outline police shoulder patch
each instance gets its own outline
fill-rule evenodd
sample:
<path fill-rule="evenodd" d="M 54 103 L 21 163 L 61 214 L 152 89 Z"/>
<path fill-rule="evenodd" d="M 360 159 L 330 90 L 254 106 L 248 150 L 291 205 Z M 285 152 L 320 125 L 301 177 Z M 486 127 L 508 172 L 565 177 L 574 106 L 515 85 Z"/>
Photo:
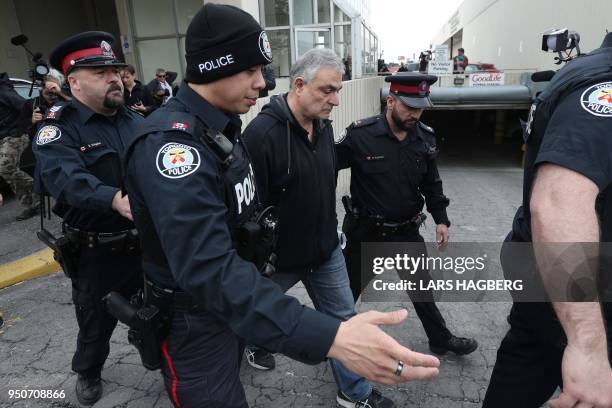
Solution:
<path fill-rule="evenodd" d="M 36 144 L 40 146 L 45 145 L 61 138 L 61 130 L 56 126 L 51 125 L 47 125 L 42 127 L 37 133 L 36 138 Z"/>
<path fill-rule="evenodd" d="M 62 113 L 65 106 L 66 105 L 62 105 L 56 104 L 48 109 L 45 115 L 45 119 L 49 119 L 56 120 L 60 118 L 61 114 Z"/>
<path fill-rule="evenodd" d="M 603 117 L 612 117 L 612 82 L 603 82 L 591 86 L 584 91 L 581 96 L 580 103 L 585 110 L 593 115 Z"/>
<path fill-rule="evenodd" d="M 201 163 L 200 155 L 197 149 L 192 146 L 186 144 L 171 142 L 163 145 L 158 151 L 156 161 L 157 169 L 162 176 L 172 179 L 176 179 L 185 177 L 195 172 L 199 167 Z"/>
<path fill-rule="evenodd" d="M 335 144 L 340 144 L 346 139 L 347 133 L 347 129 L 344 129 L 341 133 L 338 139 L 335 140 Z"/>

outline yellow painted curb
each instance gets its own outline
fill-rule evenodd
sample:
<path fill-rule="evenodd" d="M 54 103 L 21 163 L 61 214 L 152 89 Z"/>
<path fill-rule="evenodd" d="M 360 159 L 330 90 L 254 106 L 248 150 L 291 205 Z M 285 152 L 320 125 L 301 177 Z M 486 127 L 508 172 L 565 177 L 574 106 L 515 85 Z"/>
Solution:
<path fill-rule="evenodd" d="M 46 275 L 62 270 L 60 266 L 53 258 L 53 253 L 50 249 L 46 249 L 34 253 L 30 255 L 12 262 L 0 265 L 0 288 L 4 288 L 11 285 L 27 280 Z"/>

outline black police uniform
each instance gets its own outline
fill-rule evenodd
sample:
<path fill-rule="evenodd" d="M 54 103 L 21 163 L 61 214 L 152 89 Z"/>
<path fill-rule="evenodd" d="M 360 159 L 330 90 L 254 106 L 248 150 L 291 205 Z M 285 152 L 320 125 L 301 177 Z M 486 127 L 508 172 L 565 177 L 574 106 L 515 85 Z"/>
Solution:
<path fill-rule="evenodd" d="M 608 34 L 600 48 L 569 63 L 556 74 L 545 91 L 540 94 L 533 105 L 525 132 L 527 145 L 524 176 L 523 203 L 515 217 L 512 230 L 505 241 L 518 242 L 531 242 L 531 218 L 529 207 L 532 187 L 538 164 L 547 162 L 573 170 L 592 180 L 600 188 L 596 207 L 601 227 L 601 241 L 607 242 L 612 241 L 612 152 L 610 144 L 610 131 L 612 124 L 612 100 L 609 96 L 612 92 L 612 34 Z M 558 386 L 562 386 L 561 363 L 567 341 L 563 330 L 550 303 L 517 303 L 513 304 L 508 320 L 511 327 L 502 342 L 497 354 L 497 359 L 483 404 L 484 408 L 525 407 L 539 407 L 550 398 Z M 604 318 L 607 322 L 607 333 L 609 354 L 612 358 L 612 304 L 603 302 Z M 502 264 L 505 275 L 510 277 L 522 271 L 513 271 L 513 260 L 502 250 Z"/>
<path fill-rule="evenodd" d="M 112 209 L 112 200 L 122 184 L 121 156 L 142 117 L 121 107 L 115 115 L 109 117 L 96 113 L 74 97 L 70 102 L 57 104 L 48 109 L 36 135 L 33 145 L 41 180 L 46 190 L 57 202 L 54 210 L 63 220 L 63 231 L 73 244 L 74 254 L 68 262 L 74 267 L 64 269 L 71 275 L 73 291 L 72 295 L 79 327 L 77 346 L 72 363 L 72 369 L 87 378 L 98 378 L 109 352 L 109 340 L 118 321 L 105 311 L 101 298 L 111 291 L 117 291 L 129 297 L 142 285 L 142 272 L 133 223 Z M 74 57 L 68 65 L 68 73 L 74 68 L 106 65 L 121 66 L 110 49 L 113 37 L 108 33 L 86 32 L 65 40 L 51 55 L 51 64 L 61 70 L 64 55 L 86 48 L 89 54 L 84 60 Z"/>
<path fill-rule="evenodd" d="M 55 105 L 56 109 L 50 110 L 43 121 L 33 145 L 42 181 L 46 189 L 58 202 L 55 210 L 63 220 L 63 229 L 78 247 L 76 275 L 72 277 L 73 287 L 73 296 L 79 328 L 77 347 L 72 366 L 74 371 L 94 377 L 99 375 L 109 351 L 109 341 L 117 321 L 104 310 L 101 299 L 108 291 L 118 291 L 129 297 L 142 283 L 140 257 L 134 247 L 136 240 L 132 235 L 133 223 L 112 210 L 111 205 L 113 198 L 120 188 L 122 178 L 120 157 L 125 150 L 128 138 L 135 132 L 136 126 L 142 118 L 126 109 L 120 109 L 114 117 L 106 117 L 94 112 L 75 98 L 64 105 Z"/>
<path fill-rule="evenodd" d="M 135 221 L 140 234 L 145 274 L 156 292 L 172 293 L 173 315 L 168 336 L 162 344 L 163 361 L 162 370 L 168 392 L 175 406 L 247 406 L 239 376 L 239 369 L 242 350 L 241 338 L 274 352 L 280 352 L 294 359 L 311 364 L 323 361 L 333 341 L 340 321 L 303 306 L 294 298 L 284 295 L 276 284 L 261 276 L 253 264 L 242 259 L 237 253 L 237 229 L 255 215 L 258 202 L 253 169 L 240 136 L 241 122 L 237 115 L 227 114 L 212 106 L 185 83 L 174 98 L 147 118 L 145 127 L 134 143 L 132 152 L 128 154 L 127 185 Z M 233 144 L 229 164 L 210 144 L 204 133 L 213 130 L 222 132 Z"/>
<path fill-rule="evenodd" d="M 351 287 L 356 300 L 370 280 L 362 280 L 361 269 L 361 242 L 425 242 L 417 227 L 409 221 L 421 212 L 425 203 L 436 224 L 450 224 L 446 212 L 449 201 L 444 195 L 436 163 L 436 140 L 432 129 L 419 121 L 405 140 L 399 141 L 392 133 L 383 114 L 357 121 L 347 127 L 345 137 L 336 144 L 336 149 L 338 169 L 351 168 L 350 188 L 353 206 L 358 210 L 359 216 L 356 220 L 351 214 L 346 214 L 343 228 L 348 240 L 348 248 L 345 252 Z M 452 336 L 431 296 L 425 301 L 415 301 L 414 306 L 431 343 L 443 344 Z M 418 254 L 427 253 L 424 243 Z M 376 226 L 383 223 L 394 226 L 390 227 Z M 423 270 L 425 280 L 429 275 Z"/>

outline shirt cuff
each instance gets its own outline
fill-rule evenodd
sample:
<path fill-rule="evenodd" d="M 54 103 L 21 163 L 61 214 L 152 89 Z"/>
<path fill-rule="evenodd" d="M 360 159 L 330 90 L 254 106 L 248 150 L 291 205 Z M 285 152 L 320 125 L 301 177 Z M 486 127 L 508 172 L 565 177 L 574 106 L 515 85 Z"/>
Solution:
<path fill-rule="evenodd" d="M 304 310 L 300 320 L 291 337 L 279 350 L 283 354 L 298 361 L 308 364 L 317 364 L 325 360 L 333 343 L 340 325 L 340 321 L 332 317 L 316 311 L 303 305 Z"/>
<path fill-rule="evenodd" d="M 103 211 L 113 211 L 112 206 L 112 202 L 116 194 L 116 193 L 121 190 L 115 187 L 105 186 L 101 186 L 99 191 L 98 191 L 95 204 L 98 208 Z"/>
<path fill-rule="evenodd" d="M 439 209 L 429 210 L 433 218 L 436 225 L 443 224 L 447 225 L 449 228 L 451 224 L 449 220 L 447 215 L 446 208 L 443 208 Z"/>

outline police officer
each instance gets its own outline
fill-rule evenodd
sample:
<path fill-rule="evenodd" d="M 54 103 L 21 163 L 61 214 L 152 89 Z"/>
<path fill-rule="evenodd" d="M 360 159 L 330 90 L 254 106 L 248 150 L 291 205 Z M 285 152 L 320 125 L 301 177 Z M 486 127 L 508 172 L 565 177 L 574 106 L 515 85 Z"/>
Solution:
<path fill-rule="evenodd" d="M 128 152 L 127 187 L 142 246 L 146 283 L 147 302 L 159 302 L 163 297 L 171 303 L 172 317 L 168 333 L 160 346 L 163 357 L 162 372 L 168 393 L 175 406 L 204 407 L 245 407 L 247 403 L 239 378 L 242 338 L 272 352 L 279 352 L 300 361 L 316 365 L 328 356 L 342 361 L 350 370 L 387 384 L 436 375 L 438 359 L 409 351 L 384 334 L 376 325 L 402 320 L 406 312 L 362 314 L 343 322 L 303 306 L 294 298 L 283 294 L 276 284 L 261 275 L 253 263 L 244 260 L 242 234 L 257 214 L 258 200 L 254 173 L 240 135 L 241 123 L 238 114 L 247 112 L 265 85 L 260 68 L 273 60 L 266 34 L 251 15 L 235 7 L 208 3 L 193 17 L 186 34 L 186 80 L 175 97 L 148 117 L 144 127 Z M 404 369 L 409 356 L 414 367 Z"/>
<path fill-rule="evenodd" d="M 137 240 L 132 231 L 134 227 L 127 197 L 119 192 L 122 178 L 120 158 L 141 117 L 123 107 L 123 91 L 119 69 L 125 65 L 117 59 L 112 48 L 114 40 L 111 34 L 103 32 L 84 32 L 69 38 L 60 43 L 50 55 L 50 65 L 66 74 L 74 98 L 66 104 L 56 104 L 47 111 L 38 131 L 33 145 L 43 186 L 58 201 L 54 211 L 63 219 L 62 230 L 71 243 L 71 250 L 64 252 L 62 266 L 72 280 L 74 302 L 79 330 L 72 368 L 78 375 L 76 394 L 81 404 L 92 404 L 100 398 L 102 390 L 100 378 L 102 368 L 109 352 L 109 341 L 117 321 L 104 310 L 101 298 L 111 290 L 118 291 L 128 297 L 142 285 L 142 272 L 139 255 L 135 247 Z"/>
<path fill-rule="evenodd" d="M 544 252 L 550 247 L 540 243 L 559 243 L 608 242 L 612 240 L 612 149 L 610 135 L 612 123 L 612 34 L 607 34 L 600 48 L 569 63 L 557 73 L 532 106 L 525 131 L 526 149 L 522 206 L 517 211 L 507 242 L 533 242 L 537 267 L 544 287 L 550 292 L 565 276 L 560 266 L 585 264 L 585 251 L 572 251 L 572 259 L 559 259 L 554 268 L 546 266 L 554 262 Z M 612 407 L 612 372 L 610 368 L 612 325 L 612 305 L 608 302 L 584 302 L 522 303 L 514 301 L 509 317 L 510 329 L 501 343 L 483 407 L 540 407 L 551 397 L 558 387 L 562 386 L 563 393 L 548 405 L 555 408 L 578 407 Z M 526 268 L 517 264 L 514 248 L 519 245 L 506 243 L 502 251 L 502 264 L 505 275 L 511 278 Z M 612 289 L 609 283 L 610 267 L 601 270 L 602 291 Z"/>
<path fill-rule="evenodd" d="M 446 211 L 449 201 L 444 195 L 436 161 L 436 141 L 433 129 L 419 121 L 424 109 L 432 106 L 429 96 L 429 87 L 438 79 L 434 76 L 417 73 L 400 73 L 384 79 L 391 84 L 385 113 L 355 122 L 348 127 L 345 134 L 336 145 L 337 163 L 338 169 L 351 168 L 351 184 L 352 206 L 348 209 L 343 226 L 348 240 L 347 263 L 353 294 L 356 300 L 368 282 L 362 281 L 361 260 L 361 242 L 408 242 L 423 243 L 424 239 L 419 233 L 419 227 L 423 219 L 421 212 L 425 203 L 436 224 L 436 240 L 441 245 L 446 245 L 450 223 Z M 472 339 L 462 338 L 452 335 L 431 296 L 427 296 L 423 301 L 413 299 L 414 306 L 428 336 L 430 349 L 441 354 L 451 351 L 457 354 L 469 354 L 477 348 L 477 342 Z M 416 255 L 427 252 L 424 243 Z M 420 271 L 424 278 L 429 279 L 428 271 Z"/>

